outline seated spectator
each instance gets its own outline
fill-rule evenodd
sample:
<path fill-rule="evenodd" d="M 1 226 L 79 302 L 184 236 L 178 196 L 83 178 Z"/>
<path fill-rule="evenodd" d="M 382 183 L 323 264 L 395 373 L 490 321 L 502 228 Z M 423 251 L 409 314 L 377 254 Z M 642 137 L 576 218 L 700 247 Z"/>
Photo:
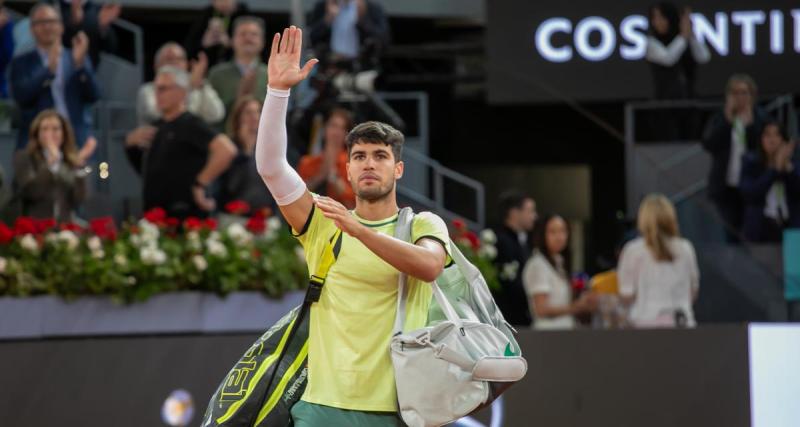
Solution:
<path fill-rule="evenodd" d="M 753 79 L 743 73 L 731 76 L 727 84 L 724 110 L 716 114 L 706 126 L 702 143 L 704 148 L 712 157 L 712 164 L 708 180 L 708 197 L 716 206 L 729 231 L 728 236 L 729 241 L 734 241 L 732 230 L 737 233 L 741 230 L 744 204 L 739 187 L 741 177 L 742 159 L 745 154 L 756 149 L 767 114 L 755 104 L 757 88 Z"/>
<path fill-rule="evenodd" d="M 327 196 L 338 201 L 350 209 L 355 208 L 355 194 L 347 177 L 347 164 L 349 160 L 345 145 L 347 135 L 353 125 L 353 117 L 349 111 L 341 108 L 336 108 L 330 112 L 324 126 L 324 145 L 323 152 L 318 155 L 306 155 L 301 158 L 298 167 L 298 172 L 307 185 L 310 191 L 318 194 Z"/>
<path fill-rule="evenodd" d="M 689 241 L 680 237 L 679 228 L 674 207 L 666 197 L 659 195 L 649 195 L 641 203 L 638 214 L 637 225 L 642 237 L 636 238 L 625 245 L 621 255 L 618 269 L 619 293 L 624 303 L 630 306 L 629 320 L 634 327 L 692 327 L 696 325 L 692 305 L 697 296 L 699 285 L 699 272 L 694 249 Z"/>
<path fill-rule="evenodd" d="M 759 150 L 745 155 L 743 162 L 740 187 L 745 203 L 743 233 L 745 240 L 753 242 L 781 242 L 784 228 L 800 228 L 800 158 L 795 154 L 796 142 L 789 142 L 785 131 L 778 121 L 770 120 L 764 125 Z"/>
<path fill-rule="evenodd" d="M 532 253 L 532 242 L 529 236 L 533 229 L 537 214 L 535 201 L 529 196 L 517 190 L 509 190 L 499 196 L 500 217 L 503 221 L 502 225 L 494 229 L 497 237 L 497 257 L 493 260 L 499 274 L 500 290 L 493 290 L 494 297 L 504 317 L 511 325 L 529 327 L 532 323 L 531 311 L 522 278 L 522 270 Z"/>
<path fill-rule="evenodd" d="M 369 0 L 321 0 L 316 4 L 309 17 L 310 37 L 313 49 L 323 65 L 352 63 L 357 60 L 361 60 L 360 69 L 368 69 L 375 68 L 380 51 L 389 43 L 389 25 L 382 6 L 376 2 Z"/>
<path fill-rule="evenodd" d="M 209 81 L 223 101 L 226 111 L 231 111 L 235 100 L 246 95 L 251 95 L 260 101 L 266 98 L 267 77 L 266 65 L 262 61 L 261 56 L 264 46 L 265 24 L 260 18 L 249 16 L 243 16 L 234 21 L 233 38 L 233 46 L 234 56 L 231 61 L 218 64 L 209 71 Z"/>
<path fill-rule="evenodd" d="M 106 3 L 101 6 L 90 0 L 58 0 L 60 7 L 61 16 L 65 17 L 65 30 L 63 36 L 63 44 L 67 46 L 77 34 L 82 32 L 88 36 L 89 42 L 89 56 L 96 69 L 100 63 L 100 52 L 117 53 L 117 39 L 115 31 L 110 25 L 119 18 L 121 11 L 121 5 L 113 2 Z"/>
<path fill-rule="evenodd" d="M 572 290 L 570 282 L 570 252 L 568 247 L 569 231 L 567 222 L 559 215 L 548 215 L 537 222 L 535 234 L 535 248 L 533 256 L 529 259 L 523 271 L 523 281 L 534 319 L 534 328 L 539 329 L 573 329 L 576 325 L 575 315 L 589 313 L 594 310 L 594 302 L 591 293 L 585 293 L 573 301 Z"/>
<path fill-rule="evenodd" d="M 2 0 L 0 0 L 0 99 L 4 99 L 8 98 L 8 90 L 6 72 L 9 64 L 13 56 L 14 50 L 14 38 L 13 34 L 14 28 L 14 23 L 8 11 L 3 6 Z"/>
<path fill-rule="evenodd" d="M 155 71 L 165 66 L 172 66 L 190 72 L 191 88 L 187 100 L 187 111 L 201 118 L 208 124 L 214 124 L 219 122 L 224 118 L 225 110 L 223 103 L 214 89 L 206 80 L 205 76 L 208 66 L 208 59 L 204 53 L 200 52 L 198 59 L 191 64 L 191 70 L 184 49 L 175 42 L 168 42 L 157 51 L 155 57 Z M 151 124 L 161 118 L 161 113 L 157 107 L 154 86 L 153 82 L 147 82 L 140 88 L 137 98 L 137 117 L 140 125 Z"/>
<path fill-rule="evenodd" d="M 217 207 L 214 199 L 209 197 L 207 189 L 212 182 L 228 168 L 236 153 L 236 148 L 226 135 L 213 132 L 201 119 L 186 111 L 186 98 L 191 86 L 189 74 L 184 70 L 166 65 L 159 70 L 155 80 L 155 88 L 158 109 L 162 112 L 162 118 L 154 126 L 142 126 L 129 133 L 126 138 L 126 153 L 133 166 L 143 178 L 143 203 L 145 211 L 160 206 L 172 217 L 185 218 L 190 216 L 205 217 Z M 146 153 L 147 160 L 143 161 Z"/>
<path fill-rule="evenodd" d="M 254 154 L 261 111 L 261 102 L 250 95 L 237 101 L 230 116 L 227 133 L 237 147 L 238 152 L 231 165 L 219 179 L 219 191 L 217 199 L 221 207 L 234 200 L 241 200 L 247 202 L 253 211 L 268 208 L 273 209 L 277 206 L 257 170 L 254 158 Z"/>
<path fill-rule="evenodd" d="M 231 40 L 233 33 L 234 22 L 240 17 L 251 14 L 247 5 L 236 0 L 213 0 L 210 5 L 203 9 L 201 16 L 191 27 L 184 43 L 190 56 L 197 57 L 201 51 L 207 55 L 210 67 L 217 64 L 230 59 L 231 51 Z"/>
<path fill-rule="evenodd" d="M 89 107 L 100 98 L 100 92 L 91 61 L 87 56 L 89 45 L 88 37 L 83 33 L 79 33 L 72 39 L 72 50 L 61 47 L 61 38 L 64 28 L 58 11 L 49 5 L 40 3 L 33 7 L 30 14 L 32 29 L 37 49 L 13 58 L 10 69 L 11 94 L 21 110 L 21 129 L 29 129 L 32 121 L 42 110 L 55 109 L 59 114 L 68 119 L 75 133 L 77 147 L 81 147 L 78 153 L 78 163 L 85 163 L 94 151 L 97 143 L 92 133 L 92 125 Z M 26 146 L 28 139 L 28 132 L 20 131 L 17 138 L 17 150 Z"/>
<path fill-rule="evenodd" d="M 38 114 L 31 125 L 29 135 L 29 143 L 25 150 L 17 151 L 14 161 L 14 186 L 17 200 L 21 203 L 21 214 L 41 218 L 53 218 L 60 222 L 69 222 L 74 220 L 74 212 L 86 196 L 86 173 L 79 160 L 74 135 L 68 122 L 54 110 L 45 110 Z"/>

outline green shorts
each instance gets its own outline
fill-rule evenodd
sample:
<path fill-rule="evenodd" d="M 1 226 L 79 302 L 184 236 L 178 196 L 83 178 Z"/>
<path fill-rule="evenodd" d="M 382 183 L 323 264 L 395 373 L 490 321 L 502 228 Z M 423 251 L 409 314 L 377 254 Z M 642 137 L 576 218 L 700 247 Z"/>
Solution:
<path fill-rule="evenodd" d="M 291 408 L 291 416 L 295 427 L 406 427 L 398 413 L 392 412 L 370 412 L 341 409 L 307 402 L 300 400 Z"/>

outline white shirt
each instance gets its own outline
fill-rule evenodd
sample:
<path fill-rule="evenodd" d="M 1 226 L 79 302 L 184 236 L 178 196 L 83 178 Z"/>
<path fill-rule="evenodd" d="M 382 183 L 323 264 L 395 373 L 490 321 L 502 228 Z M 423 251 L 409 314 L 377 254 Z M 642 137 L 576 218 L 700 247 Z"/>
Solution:
<path fill-rule="evenodd" d="M 681 238 L 670 238 L 668 245 L 675 259 L 671 262 L 665 261 L 657 261 L 643 238 L 640 237 L 626 244 L 622 252 L 618 269 L 619 291 L 622 296 L 635 296 L 635 300 L 630 310 L 630 320 L 636 327 L 675 327 L 675 314 L 678 309 L 686 316 L 687 326 L 694 327 L 696 323 L 692 309 L 693 293 L 699 289 L 699 272 L 694 248 L 688 240 Z"/>
<path fill-rule="evenodd" d="M 668 67 L 675 65 L 680 59 L 687 47 L 687 39 L 679 35 L 672 40 L 668 46 L 666 46 L 653 36 L 649 36 L 647 46 L 646 55 L 646 59 L 651 62 Z M 695 37 L 689 38 L 688 45 L 692 56 L 697 63 L 702 64 L 709 62 L 710 58 L 710 53 L 707 47 L 695 38 Z"/>
<path fill-rule="evenodd" d="M 785 185 L 783 181 L 779 180 L 773 183 L 768 192 L 766 198 L 766 202 L 764 212 L 765 216 L 781 222 L 788 219 L 789 211 L 786 195 Z"/>
<path fill-rule="evenodd" d="M 551 307 L 565 307 L 570 305 L 572 301 L 572 295 L 570 285 L 565 274 L 560 274 L 547 260 L 542 254 L 536 251 L 526 264 L 523 273 L 523 283 L 529 299 L 538 294 L 546 294 L 549 298 L 548 302 Z M 537 316 L 534 305 L 530 303 L 531 311 L 534 317 L 534 329 L 574 329 L 575 321 L 572 315 L 565 315 L 547 318 Z"/>
<path fill-rule="evenodd" d="M 746 140 L 746 132 L 744 124 L 737 117 L 732 125 L 730 155 L 726 177 L 726 182 L 729 186 L 738 188 L 741 178 L 742 160 L 747 151 Z"/>

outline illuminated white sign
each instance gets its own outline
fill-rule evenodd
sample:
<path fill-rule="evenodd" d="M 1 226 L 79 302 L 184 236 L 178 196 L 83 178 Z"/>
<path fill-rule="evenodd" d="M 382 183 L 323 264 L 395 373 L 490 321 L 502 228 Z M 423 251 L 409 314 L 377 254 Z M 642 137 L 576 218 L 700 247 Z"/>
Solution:
<path fill-rule="evenodd" d="M 563 17 L 555 17 L 544 20 L 536 29 L 535 40 L 536 49 L 543 58 L 553 63 L 563 63 L 571 61 L 577 56 L 586 60 L 596 62 L 606 60 L 618 50 L 621 57 L 626 60 L 635 61 L 643 59 L 646 53 L 647 33 L 649 23 L 647 17 L 640 15 L 630 15 L 621 20 L 618 30 L 607 18 L 596 16 L 585 17 L 574 24 L 570 19 Z M 729 36 L 731 26 L 739 26 L 741 35 L 739 52 L 749 56 L 757 54 L 757 28 L 766 24 L 769 28 L 770 51 L 774 54 L 784 54 L 784 31 L 787 14 L 779 10 L 766 11 L 753 10 L 748 11 L 718 12 L 713 14 L 713 23 L 703 14 L 693 13 L 691 17 L 694 27 L 695 34 L 699 41 L 706 44 L 720 56 L 730 55 L 732 41 Z M 792 22 L 794 52 L 800 53 L 800 9 L 793 9 L 788 13 Z M 568 41 L 558 44 L 553 41 L 555 35 L 565 36 Z M 596 33 L 595 39 L 600 41 L 593 44 L 590 40 Z"/>

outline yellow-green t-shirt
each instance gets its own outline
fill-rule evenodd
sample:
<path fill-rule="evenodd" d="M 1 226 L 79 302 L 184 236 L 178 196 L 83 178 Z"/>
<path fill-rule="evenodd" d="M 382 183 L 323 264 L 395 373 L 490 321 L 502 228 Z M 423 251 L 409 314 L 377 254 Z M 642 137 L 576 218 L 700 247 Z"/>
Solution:
<path fill-rule="evenodd" d="M 312 306 L 310 314 L 308 366 L 308 382 L 302 401 L 350 410 L 371 411 L 396 411 L 396 390 L 389 346 L 396 313 L 398 271 L 373 253 L 360 241 L 344 233 L 336 261 L 329 272 L 319 301 Z M 334 234 L 336 227 L 333 221 L 324 217 L 318 209 L 314 208 L 305 227 L 297 237 L 304 249 L 309 271 L 315 272 L 325 244 Z M 414 330 L 425 326 L 432 292 L 428 283 L 408 277 L 408 297 L 404 330 Z M 449 255 L 449 239 L 446 225 L 440 217 L 428 212 L 416 214 L 412 227 L 412 243 L 426 237 L 441 241 Z M 362 223 L 381 233 L 393 235 L 397 221 L 396 215 L 380 221 L 368 221 L 355 217 Z"/>

